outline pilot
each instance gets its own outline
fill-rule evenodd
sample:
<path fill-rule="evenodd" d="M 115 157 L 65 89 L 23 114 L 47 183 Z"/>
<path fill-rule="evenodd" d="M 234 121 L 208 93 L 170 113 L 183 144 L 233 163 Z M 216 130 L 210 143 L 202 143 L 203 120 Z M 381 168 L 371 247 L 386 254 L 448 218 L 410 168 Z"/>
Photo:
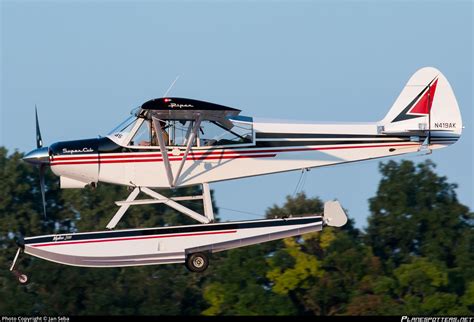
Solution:
<path fill-rule="evenodd" d="M 151 144 L 149 140 L 144 140 L 139 143 L 140 146 L 151 146 L 149 145 L 155 146 L 159 146 L 159 144 L 154 126 L 151 126 Z M 159 121 L 163 136 L 165 145 L 170 145 L 169 139 L 169 135 L 167 131 L 167 128 L 166 121 L 161 120 Z"/>
<path fill-rule="evenodd" d="M 160 122 L 161 129 L 162 131 L 165 144 L 166 145 L 170 144 L 171 145 L 169 141 L 169 135 L 167 131 L 167 128 L 166 121 L 162 120 L 158 121 Z M 152 134 L 156 135 L 155 133 Z"/>

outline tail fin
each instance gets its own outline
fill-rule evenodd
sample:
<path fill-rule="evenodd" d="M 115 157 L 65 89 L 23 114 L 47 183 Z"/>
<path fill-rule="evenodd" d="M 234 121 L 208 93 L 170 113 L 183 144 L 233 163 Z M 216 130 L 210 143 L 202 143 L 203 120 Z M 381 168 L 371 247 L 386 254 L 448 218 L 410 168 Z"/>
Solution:
<path fill-rule="evenodd" d="M 462 119 L 456 99 L 452 89 L 448 81 L 440 71 L 431 67 L 426 67 L 417 71 L 409 80 L 390 110 L 383 120 L 379 123 L 383 128 L 385 133 L 402 132 L 424 132 L 428 133 L 428 138 L 431 134 L 433 140 L 432 144 L 439 144 L 443 145 L 455 143 L 460 136 L 462 131 Z"/>

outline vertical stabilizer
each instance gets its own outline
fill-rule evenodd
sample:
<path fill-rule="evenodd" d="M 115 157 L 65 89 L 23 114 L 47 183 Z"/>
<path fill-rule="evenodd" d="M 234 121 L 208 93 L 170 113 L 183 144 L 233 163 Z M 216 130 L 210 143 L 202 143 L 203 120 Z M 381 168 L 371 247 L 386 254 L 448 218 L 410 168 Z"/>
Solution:
<path fill-rule="evenodd" d="M 399 132 L 420 130 L 443 131 L 448 131 L 456 134 L 460 137 L 462 130 L 462 119 L 456 99 L 452 89 L 448 81 L 440 71 L 431 67 L 426 67 L 419 70 L 411 77 L 388 113 L 380 123 L 384 126 L 386 131 L 395 131 Z"/>

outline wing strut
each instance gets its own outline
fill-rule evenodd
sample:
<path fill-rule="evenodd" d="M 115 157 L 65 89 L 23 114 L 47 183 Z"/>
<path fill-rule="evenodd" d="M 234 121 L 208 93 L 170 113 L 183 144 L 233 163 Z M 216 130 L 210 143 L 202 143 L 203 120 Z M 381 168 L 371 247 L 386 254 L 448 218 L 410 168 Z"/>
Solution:
<path fill-rule="evenodd" d="M 203 183 L 202 185 L 203 193 L 202 198 L 203 196 L 204 213 L 207 218 L 212 222 L 214 221 L 214 216 L 212 202 L 209 185 L 208 183 Z"/>
<path fill-rule="evenodd" d="M 187 144 L 185 152 L 180 164 L 180 165 L 173 182 L 173 187 L 176 186 L 176 185 L 178 181 L 182 170 L 187 158 L 189 152 L 192 146 L 193 145 L 199 129 L 202 118 L 200 115 L 198 115 L 191 133 L 187 140 Z"/>
<path fill-rule="evenodd" d="M 173 182 L 174 182 L 173 177 L 171 166 L 169 160 L 168 153 L 166 148 L 166 144 L 164 140 L 164 137 L 163 130 L 160 124 L 160 120 L 154 117 L 153 118 L 153 125 L 155 129 L 157 135 L 158 141 L 163 159 L 164 164 L 170 187 L 174 187 Z"/>
<path fill-rule="evenodd" d="M 190 150 L 193 145 L 196 138 L 199 130 L 202 119 L 202 115 L 197 114 L 192 131 L 187 139 L 186 148 L 176 175 L 173 175 L 173 173 L 169 159 L 168 152 L 166 148 L 166 143 L 164 139 L 164 135 L 163 130 L 160 124 L 160 120 L 154 117 L 153 117 L 153 125 L 157 134 L 158 141 L 162 155 L 164 164 L 166 171 L 169 184 L 171 188 L 176 187 L 180 177 L 183 168 Z"/>

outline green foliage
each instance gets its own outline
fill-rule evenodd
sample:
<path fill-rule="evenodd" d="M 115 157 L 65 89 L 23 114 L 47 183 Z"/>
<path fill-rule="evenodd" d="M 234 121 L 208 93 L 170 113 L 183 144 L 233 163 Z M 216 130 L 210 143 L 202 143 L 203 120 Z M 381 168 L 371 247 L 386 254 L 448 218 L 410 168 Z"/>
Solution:
<path fill-rule="evenodd" d="M 474 311 L 474 281 L 472 281 L 468 283 L 465 293 L 461 300 L 463 302 L 461 303 L 472 310 L 470 311 Z"/>
<path fill-rule="evenodd" d="M 69 190 L 59 191 L 56 178 L 49 170 L 46 177 L 47 189 L 46 193 L 48 218 L 43 217 L 38 170 L 20 160 L 22 155 L 16 152 L 8 157 L 6 149 L 0 148 L 0 266 L 6 268 L 0 271 L 0 312 L 15 315 L 31 315 L 35 314 L 56 315 L 63 314 L 82 315 L 197 315 L 207 307 L 202 295 L 202 284 L 208 274 L 199 275 L 191 274 L 183 266 L 169 265 L 170 266 L 87 269 L 60 265 L 23 254 L 19 263 L 20 269 L 28 274 L 31 281 L 26 286 L 20 285 L 8 270 L 16 250 L 14 237 L 48 234 L 56 232 L 102 230 L 111 218 L 116 208 L 114 201 L 125 198 L 128 193 L 124 187 L 101 185 L 96 189 Z M 157 205 L 130 209 L 120 224 L 121 228 L 159 226 L 165 224 L 184 224 L 189 222 L 170 209 Z M 194 189 L 183 189 L 172 192 L 177 195 L 195 193 Z M 201 211 L 202 205 L 191 205 L 193 209 Z"/>
<path fill-rule="evenodd" d="M 420 297 L 434 293 L 436 289 L 440 288 L 447 285 L 448 281 L 446 268 L 439 264 L 434 263 L 425 258 L 414 258 L 411 264 L 404 264 L 394 270 L 394 275 L 398 282 L 399 288 L 398 293 L 402 295 L 406 295 L 408 294 L 420 296 Z"/>
<path fill-rule="evenodd" d="M 458 247 L 466 248 L 468 243 L 467 238 L 472 244 L 472 226 L 474 217 L 467 207 L 458 202 L 455 191 L 456 185 L 448 183 L 446 177 L 440 177 L 434 173 L 435 166 L 430 160 L 416 166 L 411 162 L 403 160 L 400 164 L 390 161 L 380 166 L 382 177 L 376 196 L 369 200 L 371 215 L 368 219 L 367 237 L 368 241 L 373 247 L 376 255 L 394 265 L 398 265 L 403 262 L 407 262 L 412 255 L 429 257 L 446 263 L 448 267 L 453 267 L 457 261 L 463 261 L 459 256 Z M 469 235 L 462 239 L 463 232 Z"/>
<path fill-rule="evenodd" d="M 273 253 L 279 244 L 278 242 L 265 243 L 267 244 L 250 246 L 245 248 L 232 250 L 228 251 L 224 256 L 214 261 L 214 265 L 213 274 L 210 276 L 204 289 L 204 297 L 211 306 L 202 312 L 205 315 L 287 315 L 296 313 L 294 306 L 288 298 L 279 294 L 272 292 L 270 282 L 265 275 L 269 268 L 266 258 L 269 254 Z"/>
<path fill-rule="evenodd" d="M 12 315 L 302 315 L 474 315 L 474 215 L 457 200 L 454 184 L 436 174 L 434 164 L 429 161 L 416 165 L 407 161 L 381 163 L 380 170 L 382 176 L 376 196 L 369 200 L 371 212 L 365 232 L 355 228 L 351 220 L 342 228 L 325 227 L 323 231 L 213 254 L 208 270 L 201 274 L 190 273 L 181 265 L 162 265 L 122 268 L 92 269 L 63 266 L 29 256 L 22 256 L 18 266 L 29 275 L 31 282 L 25 286 L 19 285 L 8 270 L 16 248 L 15 238 L 60 232 L 102 230 L 115 212 L 114 201 L 126 198 L 128 191 L 123 187 L 103 184 L 96 189 L 68 190 L 60 191 L 51 172 L 46 172 L 48 217 L 43 219 L 38 171 L 21 161 L 22 154 L 15 152 L 10 155 L 0 147 L 0 267 L 5 267 L 0 272 L 0 313 Z M 187 217 L 177 215 L 175 211 L 163 205 L 146 205 L 129 209 L 118 228 L 145 227 L 192 223 Z M 301 192 L 293 198 L 288 196 L 283 206 L 274 205 L 267 210 L 267 218 L 318 214 L 323 212 L 323 202 L 317 197 L 309 198 Z M 198 193 L 197 188 L 185 188 L 167 193 L 175 196 Z M 200 203 L 188 203 L 195 211 L 203 211 Z"/>
<path fill-rule="evenodd" d="M 316 257 L 302 251 L 299 243 L 294 238 L 288 238 L 284 240 L 284 246 L 283 251 L 287 253 L 292 258 L 294 262 L 292 266 L 287 268 L 281 267 L 279 261 L 277 261 L 278 257 L 269 259 L 271 269 L 267 274 L 268 279 L 273 282 L 273 290 L 275 293 L 285 295 L 292 291 L 299 289 L 307 289 L 312 285 L 311 281 L 322 276 L 323 273 Z"/>
<path fill-rule="evenodd" d="M 323 209 L 323 202 L 317 197 L 308 199 L 305 193 L 301 192 L 294 197 L 287 196 L 285 204 L 281 207 L 274 205 L 267 210 L 266 218 L 276 218 L 287 217 L 293 215 L 314 215 L 322 213 Z"/>

